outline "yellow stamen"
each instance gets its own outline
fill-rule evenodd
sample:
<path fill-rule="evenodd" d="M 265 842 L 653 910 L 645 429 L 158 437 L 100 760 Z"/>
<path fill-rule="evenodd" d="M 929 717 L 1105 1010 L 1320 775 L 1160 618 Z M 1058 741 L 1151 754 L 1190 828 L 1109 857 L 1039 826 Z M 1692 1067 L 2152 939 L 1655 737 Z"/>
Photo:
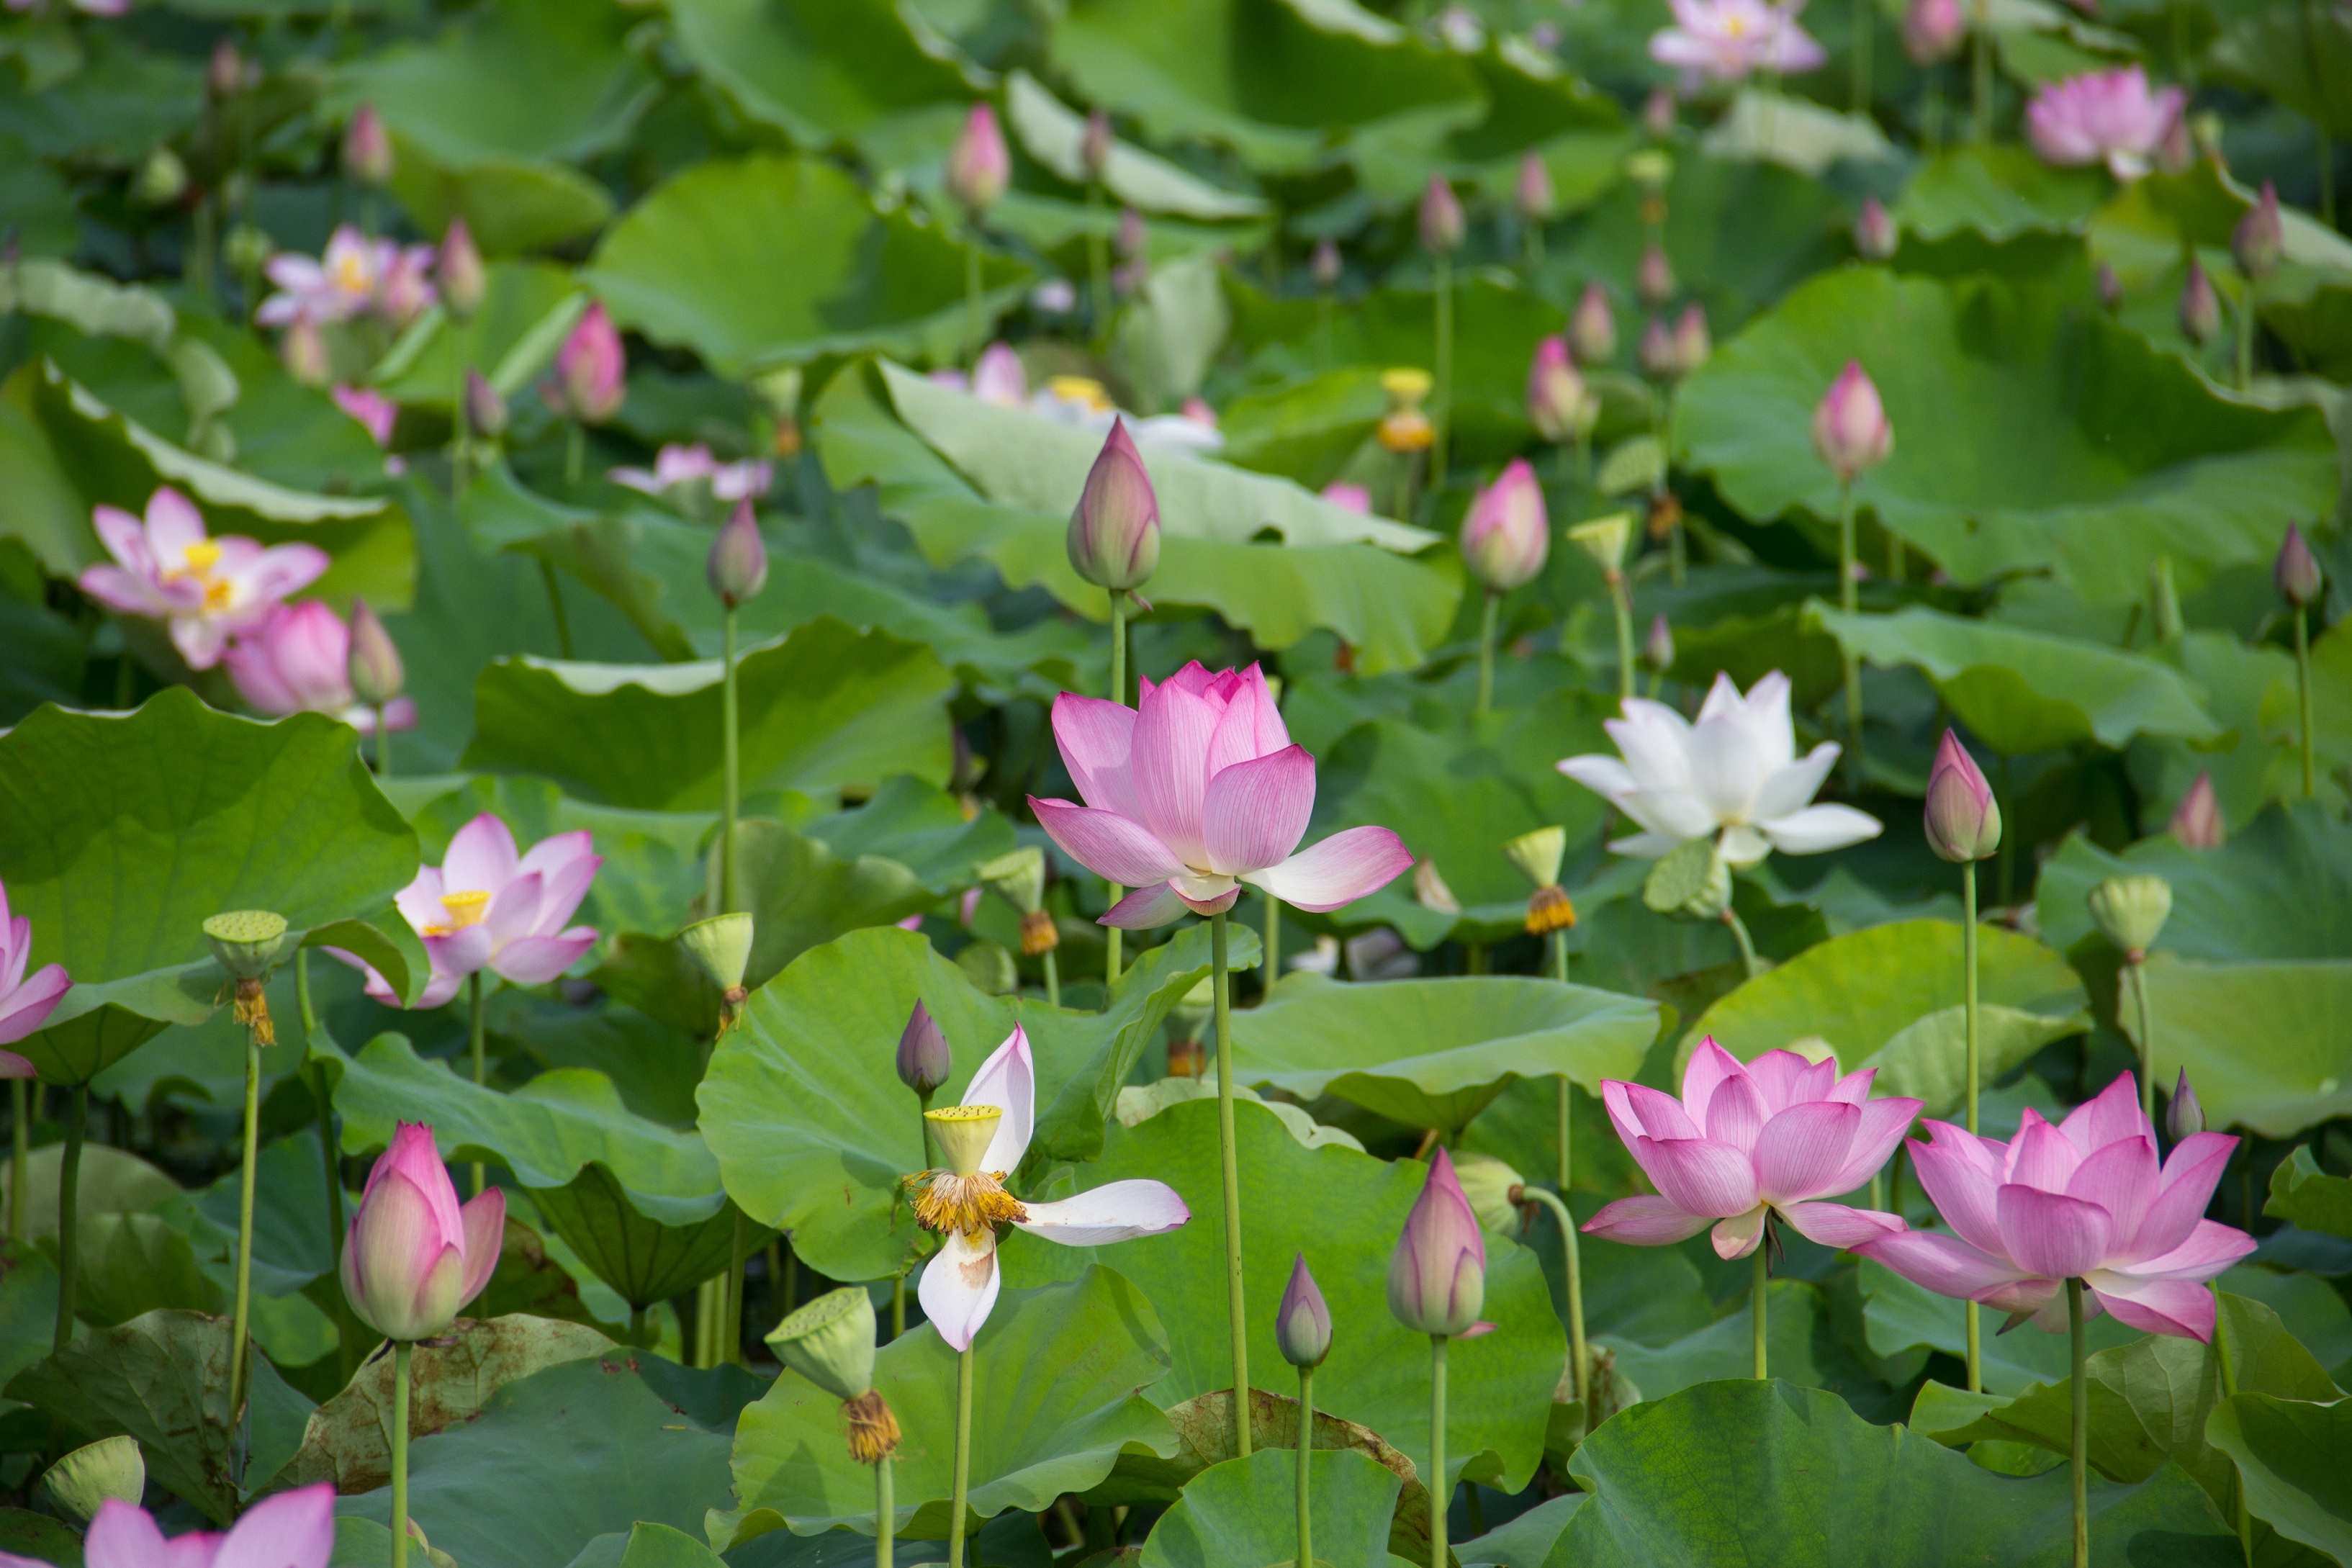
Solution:
<path fill-rule="evenodd" d="M 205 605 L 208 610 L 218 611 L 228 609 L 235 595 L 233 584 L 223 580 L 213 580 L 206 583 L 205 592 Z"/>
<path fill-rule="evenodd" d="M 1572 903 L 1561 887 L 1552 884 L 1538 889 L 1529 898 L 1525 924 L 1528 932 L 1538 935 L 1572 927 L 1577 918 Z"/>
<path fill-rule="evenodd" d="M 899 1445 L 902 1432 L 878 1389 L 870 1391 L 840 1406 L 845 1422 L 847 1444 L 852 1457 L 857 1463 L 872 1465 L 891 1455 Z"/>
<path fill-rule="evenodd" d="M 1023 955 L 1034 957 L 1048 952 L 1059 945 L 1058 932 L 1050 912 L 1040 910 L 1024 913 L 1020 927 L 1020 943 Z"/>
<path fill-rule="evenodd" d="M 426 926 L 420 934 L 428 936 L 446 936 L 457 931 L 480 923 L 484 918 L 490 895 L 487 891 L 467 890 L 445 894 L 440 900 L 449 918 L 447 923 Z"/>
<path fill-rule="evenodd" d="M 1062 374 L 1050 377 L 1047 384 L 1050 391 L 1063 400 L 1083 404 L 1091 411 L 1097 413 L 1111 411 L 1114 407 L 1102 383 L 1091 377 L 1071 374 Z"/>
<path fill-rule="evenodd" d="M 184 552 L 186 572 L 199 575 L 206 574 L 219 562 L 223 548 L 215 542 L 206 539 L 188 544 Z"/>
<path fill-rule="evenodd" d="M 913 1180 L 924 1184 L 912 1201 L 917 1219 L 927 1228 L 941 1234 L 956 1231 L 970 1238 L 996 1225 L 1025 1221 L 1026 1209 L 1002 1187 L 1003 1173 L 976 1172 L 966 1175 L 940 1169 L 923 1173 Z"/>

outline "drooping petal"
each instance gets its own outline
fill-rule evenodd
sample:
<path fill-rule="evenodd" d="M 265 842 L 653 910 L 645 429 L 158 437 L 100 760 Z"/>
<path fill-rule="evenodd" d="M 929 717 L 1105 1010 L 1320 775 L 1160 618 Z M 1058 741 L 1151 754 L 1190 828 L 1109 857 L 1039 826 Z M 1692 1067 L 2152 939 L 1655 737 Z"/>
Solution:
<path fill-rule="evenodd" d="M 152 617 L 165 615 L 168 605 L 150 585 L 151 580 L 117 567 L 101 564 L 87 567 L 76 581 L 83 592 L 117 612 Z"/>
<path fill-rule="evenodd" d="M 1997 1220 L 1998 1194 L 2001 1182 L 1998 1168 L 1987 1169 L 1984 1155 L 1971 1152 L 1967 1134 L 1944 1123 L 1929 1121 L 1933 1142 L 1912 1142 L 1909 1152 L 1914 1170 L 1936 1208 L 1958 1236 L 1975 1247 L 1993 1256 L 2007 1256 Z"/>
<path fill-rule="evenodd" d="M 1753 1153 L 1759 1194 L 1775 1204 L 1794 1203 L 1845 1191 L 1832 1184 L 1845 1161 L 1862 1118 L 1859 1109 L 1843 1102 L 1827 1100 L 1792 1106 L 1770 1119 L 1757 1139 Z"/>
<path fill-rule="evenodd" d="M 1234 876 L 1280 865 L 1292 854 L 1306 830 L 1315 800 L 1316 769 L 1313 757 L 1303 746 L 1290 745 L 1282 750 L 1228 765 L 1213 776 L 1207 788 L 1202 815 L 1208 868 Z"/>
<path fill-rule="evenodd" d="M 1712 1228 L 1710 1241 L 1718 1257 L 1727 1261 L 1745 1258 L 1751 1254 L 1764 1237 L 1766 1218 L 1770 1211 L 1766 1205 L 1760 1204 L 1744 1214 L 1721 1219 Z"/>
<path fill-rule="evenodd" d="M 2077 1278 L 2103 1263 L 2112 1234 L 2112 1216 L 2097 1205 L 2012 1182 L 2001 1187 L 1997 1198 L 1996 1215 L 2006 1253 L 2021 1268 L 2032 1275 L 2056 1279 Z"/>
<path fill-rule="evenodd" d="M 1113 1182 L 1066 1200 L 1024 1205 L 1028 1218 L 1016 1224 L 1020 1229 L 1067 1246 L 1095 1246 L 1162 1233 L 1182 1226 L 1191 1217 L 1188 1207 L 1173 1188 L 1152 1179 L 1129 1179 Z"/>
<path fill-rule="evenodd" d="M 1752 1163 L 1745 1152 L 1707 1140 L 1644 1140 L 1633 1150 L 1663 1194 L 1688 1211 L 1718 1218 L 1740 1214 L 1755 1206 L 1759 1199 Z"/>
<path fill-rule="evenodd" d="M 1085 804 L 1118 813 L 1140 821 L 1141 814 L 1129 768 L 1137 712 L 1123 703 L 1063 692 L 1056 696 L 1053 710 L 1053 724 L 1058 749 Z"/>
<path fill-rule="evenodd" d="M 968 1349 L 992 1310 L 1001 1288 L 994 1233 L 985 1228 L 969 1238 L 960 1229 L 946 1232 L 940 1250 L 925 1268 L 917 1291 L 925 1313 L 948 1345 L 960 1352 Z"/>
<path fill-rule="evenodd" d="M 1906 1221 L 1893 1214 L 1827 1202 L 1814 1201 L 1775 1205 L 1784 1219 L 1808 1239 L 1837 1249 L 1851 1250 L 1906 1229 Z"/>
<path fill-rule="evenodd" d="M 1301 910 L 1318 913 L 1336 910 L 1375 891 L 1412 867 L 1413 858 L 1396 834 L 1385 827 L 1368 826 L 1345 829 L 1268 868 L 1251 872 L 1244 879 Z"/>
<path fill-rule="evenodd" d="M 2137 1277 L 2200 1280 L 2210 1279 L 2254 1250 L 2255 1241 L 2242 1229 L 2210 1220 L 2199 1220 L 2185 1241 L 2167 1252 L 2131 1264 L 2127 1271 Z"/>
<path fill-rule="evenodd" d="M 1711 1216 L 1690 1214 L 1662 1196 L 1644 1194 L 1617 1200 L 1606 1205 L 1580 1228 L 1586 1234 L 1631 1245 L 1648 1246 L 1665 1245 L 1684 1240 L 1709 1226 Z"/>
<path fill-rule="evenodd" d="M 335 1537 L 334 1483 L 324 1481 L 275 1494 L 257 1503 L 239 1518 L 213 1557 L 213 1568 L 324 1568 L 333 1552 Z"/>
<path fill-rule="evenodd" d="M 1883 831 L 1883 825 L 1875 818 L 1849 805 L 1819 804 L 1779 818 L 1755 823 L 1756 827 L 1780 852 L 1801 855 L 1826 852 L 1874 838 Z"/>
<path fill-rule="evenodd" d="M 1125 896 L 1097 919 L 1097 923 L 1123 930 L 1148 930 L 1169 924 L 1192 912 L 1189 904 L 1178 895 L 1171 884 L 1165 880 L 1141 886 Z"/>
<path fill-rule="evenodd" d="M 487 967 L 516 984 L 544 984 L 562 975 L 581 956 L 593 947 L 599 935 L 594 928 L 575 927 L 554 936 L 520 938 L 499 947 Z"/>
<path fill-rule="evenodd" d="M 1853 1247 L 1860 1256 L 1878 1261 L 1911 1281 L 1938 1294 L 1959 1300 L 1981 1300 L 1984 1294 L 2032 1278 L 2002 1258 L 1985 1253 L 1955 1237 L 1934 1231 L 1906 1230 Z"/>
<path fill-rule="evenodd" d="M 486 1185 L 483 1191 L 466 1203 L 460 1210 L 464 1234 L 464 1268 L 459 1288 L 458 1305 L 460 1309 L 478 1296 L 489 1281 L 502 1248 L 506 1215 L 504 1190 L 493 1185 Z"/>
<path fill-rule="evenodd" d="M 1016 1170 L 1031 1139 L 1034 1122 L 1034 1072 L 1025 1030 L 1017 1026 L 998 1048 L 986 1058 L 965 1089 L 961 1105 L 996 1105 L 1004 1113 L 982 1160 L 982 1170 L 1007 1173 Z"/>
<path fill-rule="evenodd" d="M 520 873 L 520 857 L 510 830 L 496 814 L 485 812 L 467 822 L 453 837 L 440 870 L 445 890 L 449 892 L 479 891 L 495 894 Z"/>
<path fill-rule="evenodd" d="M 1185 872 L 1187 868 L 1171 849 L 1140 823 L 1108 809 L 1075 805 L 1060 800 L 1042 800 L 1033 796 L 1028 801 L 1040 825 L 1057 846 L 1088 869 L 1108 880 L 1130 888 L 1162 882 Z"/>
<path fill-rule="evenodd" d="M 1202 831 L 1202 812 L 1208 781 L 1207 755 L 1218 715 L 1208 700 L 1171 681 L 1142 700 L 1135 729 L 1130 767 L 1144 825 L 1185 865 L 1205 867 L 1207 858 Z"/>
<path fill-rule="evenodd" d="M 2212 1294 L 2205 1285 L 2185 1280 L 2146 1279 L 2115 1271 L 2095 1271 L 2087 1281 L 2103 1307 L 2123 1323 L 2144 1331 L 2211 1342 L 2217 1311 Z"/>

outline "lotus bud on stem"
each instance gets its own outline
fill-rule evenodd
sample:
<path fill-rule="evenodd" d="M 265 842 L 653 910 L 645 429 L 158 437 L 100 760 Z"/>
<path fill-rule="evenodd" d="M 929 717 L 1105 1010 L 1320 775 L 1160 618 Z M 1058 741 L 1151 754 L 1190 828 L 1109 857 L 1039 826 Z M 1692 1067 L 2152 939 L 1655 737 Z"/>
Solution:
<path fill-rule="evenodd" d="M 1299 1372 L 1299 1390 L 1297 1417 L 1296 1505 L 1297 1547 L 1294 1563 L 1297 1568 L 1311 1568 L 1316 1562 L 1312 1549 L 1310 1502 L 1310 1456 L 1314 1447 L 1313 1372 L 1328 1356 L 1333 1329 L 1328 1310 L 1301 1253 L 1296 1255 L 1294 1269 L 1279 1308 L 1276 1324 L 1276 1344 L 1285 1359 Z"/>
<path fill-rule="evenodd" d="M 945 175 L 946 192 L 966 214 L 966 367 L 976 366 L 984 336 L 982 289 L 981 226 L 988 211 L 1008 188 L 1011 169 L 1007 147 L 992 106 L 984 101 L 973 104 L 949 157 Z"/>
<path fill-rule="evenodd" d="M 1431 449 L 1431 484 L 1433 489 L 1444 483 L 1446 468 L 1447 430 L 1450 424 L 1453 345 L 1453 254 L 1464 243 L 1465 221 L 1459 200 L 1442 174 L 1433 173 L 1425 188 L 1418 212 L 1419 237 L 1423 247 L 1432 257 L 1434 274 L 1434 437 Z"/>
<path fill-rule="evenodd" d="M 1406 1221 L 1388 1274 L 1388 1300 L 1392 1314 L 1408 1331 L 1428 1334 L 1432 1348 L 1431 1459 L 1429 1473 L 1433 1563 L 1447 1562 L 1446 1510 L 1452 1490 L 1446 1478 L 1447 1347 L 1452 1337 L 1474 1337 L 1492 1331 L 1494 1324 L 1478 1321 L 1484 1296 L 1486 1253 L 1481 1226 L 1459 1183 L 1449 1154 L 1442 1145 L 1435 1149 L 1426 1183 Z"/>
<path fill-rule="evenodd" d="M 2307 610 L 2320 602 L 2325 587 L 2324 574 L 2298 525 L 2290 524 L 2275 563 L 2273 579 L 2278 594 L 2290 608 L 2297 675 L 2302 792 L 2305 799 L 2314 798 L 2315 783 L 2313 703 Z"/>
<path fill-rule="evenodd" d="M 1841 608 L 1849 616 L 1858 613 L 1859 568 L 1855 541 L 1854 483 L 1863 473 L 1885 462 L 1891 454 L 1895 437 L 1876 388 L 1857 360 L 1850 360 L 1816 405 L 1811 432 L 1818 457 L 1838 478 L 1840 488 L 1839 547 L 1839 589 Z M 1849 737 L 1846 755 L 1851 789 L 1859 794 L 1864 780 L 1863 706 L 1858 658 L 1849 650 L 1843 656 Z"/>
<path fill-rule="evenodd" d="M 1998 853 L 2003 833 L 1999 805 L 1990 784 L 1953 731 L 1947 728 L 1931 770 L 1925 809 L 1925 835 L 1937 856 L 1962 867 L 1963 893 L 1962 954 L 1965 1031 L 1966 1124 L 1971 1133 L 1978 1130 L 1979 1089 L 1981 1086 L 1978 945 L 1979 927 L 1976 863 Z M 1980 1329 L 1975 1302 L 1969 1301 L 1966 1310 L 1968 1384 L 1971 1393 L 1981 1389 Z"/>
<path fill-rule="evenodd" d="M 1484 713 L 1491 709 L 1495 645 L 1500 597 L 1530 581 L 1541 572 L 1548 555 L 1549 531 L 1542 489 L 1527 460 L 1514 458 L 1493 484 L 1476 494 L 1462 526 L 1460 546 L 1465 565 L 1485 590 L 1475 712 Z"/>
<path fill-rule="evenodd" d="M 233 981 L 235 992 L 234 1018 L 247 1029 L 246 1074 L 236 1274 L 233 1323 L 229 1406 L 233 1422 L 246 1393 L 254 1217 L 257 1161 L 261 1051 L 277 1043 L 265 989 L 285 945 L 289 922 L 272 910 L 243 910 L 215 915 L 203 922 L 205 934 L 217 962 Z M 74 1217 L 60 1214 L 61 1228 Z"/>
<path fill-rule="evenodd" d="M 2086 900 L 2095 924 L 2124 955 L 2123 973 L 2134 995 L 2140 1069 L 2142 1114 L 2153 1123 L 2155 1096 L 2153 1047 L 2146 970 L 2147 952 L 2158 938 L 2170 913 L 2172 893 L 2168 881 L 2158 875 L 2108 878 L 2093 888 Z"/>
<path fill-rule="evenodd" d="M 882 1394 L 873 1387 L 877 1321 L 869 1295 L 861 1285 L 835 1289 L 790 1313 L 766 1338 L 784 1366 L 841 1400 L 847 1447 L 854 1461 L 875 1467 L 877 1500 L 876 1568 L 891 1568 L 896 1525 L 891 1458 L 902 1437 L 898 1425 Z"/>

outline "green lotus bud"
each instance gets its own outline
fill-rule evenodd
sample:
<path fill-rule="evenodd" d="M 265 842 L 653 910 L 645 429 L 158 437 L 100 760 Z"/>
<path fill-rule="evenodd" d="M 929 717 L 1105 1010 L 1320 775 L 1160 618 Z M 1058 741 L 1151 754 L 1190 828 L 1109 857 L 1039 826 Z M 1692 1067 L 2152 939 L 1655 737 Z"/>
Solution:
<path fill-rule="evenodd" d="M 2161 931 L 2171 909 L 2172 893 L 2168 881 L 2158 875 L 2107 878 L 2092 889 L 2087 900 L 2090 912 L 2099 930 L 2133 963 L 2140 962 Z"/>
<path fill-rule="evenodd" d="M 1524 1177 L 1499 1158 L 1474 1152 L 1465 1152 L 1454 1156 L 1454 1171 L 1463 1193 L 1483 1229 L 1496 1235 L 1511 1235 L 1519 1229 L 1519 1217 L 1516 1205 L 1517 1196 L 1524 1186 Z"/>
<path fill-rule="evenodd" d="M 735 912 L 711 917 L 687 926 L 677 934 L 677 942 L 722 991 L 719 1031 L 722 1035 L 738 1022 L 748 994 L 743 983 L 754 938 L 754 919 L 748 913 Z"/>
<path fill-rule="evenodd" d="M 871 1391 L 876 1353 L 877 1319 L 869 1296 L 861 1285 L 832 1290 L 792 1312 L 765 1339 L 785 1365 L 841 1400 L 855 1400 Z"/>
<path fill-rule="evenodd" d="M 1622 572 L 1625 552 L 1631 538 L 1632 514 L 1621 512 L 1572 526 L 1567 531 L 1568 538 L 1592 559 L 1613 582 Z"/>
<path fill-rule="evenodd" d="M 218 914 L 203 921 L 203 930 L 216 960 L 237 981 L 264 982 L 275 967 L 289 926 L 285 918 L 272 911 L 244 910 Z"/>
<path fill-rule="evenodd" d="M 142 1455 L 136 1438 L 117 1435 L 75 1449 L 58 1461 L 42 1478 L 37 1489 L 37 1499 L 58 1512 L 88 1524 L 109 1500 L 136 1507 L 142 1499 L 146 1476 Z"/>

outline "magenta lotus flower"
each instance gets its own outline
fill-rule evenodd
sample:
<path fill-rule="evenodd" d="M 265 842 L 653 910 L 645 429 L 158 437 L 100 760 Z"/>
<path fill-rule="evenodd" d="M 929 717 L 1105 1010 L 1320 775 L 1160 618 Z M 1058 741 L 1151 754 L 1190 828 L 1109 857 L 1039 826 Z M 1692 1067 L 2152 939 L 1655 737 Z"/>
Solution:
<path fill-rule="evenodd" d="M 506 1206 L 502 1189 L 489 1185 L 461 1207 L 428 1125 L 400 1121 L 390 1147 L 373 1168 L 349 1226 L 341 1274 L 350 1305 L 363 1321 L 391 1340 L 412 1342 L 446 1333 L 462 1308 L 482 1291 L 495 1268 L 502 1245 Z"/>
<path fill-rule="evenodd" d="M 1073 510 L 1066 532 L 1066 547 L 1073 569 L 1086 581 L 1117 593 L 1140 588 L 1156 571 L 1160 552 L 1160 523 L 1156 494 L 1147 469 L 1123 419 L 1115 416 Z"/>
<path fill-rule="evenodd" d="M 399 257 L 398 247 L 389 241 L 368 239 L 355 226 L 342 225 L 334 230 L 320 259 L 290 252 L 273 256 L 263 268 L 266 275 L 279 291 L 262 302 L 256 313 L 256 321 L 264 326 L 287 326 L 299 320 L 320 325 L 350 320 L 376 309 L 383 279 Z"/>
<path fill-rule="evenodd" d="M 1983 1303 L 2058 1331 L 2068 1327 L 2064 1280 L 2082 1279 L 2091 1316 L 2102 1310 L 2145 1331 L 2210 1341 L 2215 1322 L 2213 1299 L 2203 1284 L 2253 1250 L 2256 1242 L 2242 1231 L 2201 1217 L 2238 1141 L 2233 1135 L 2200 1131 L 2183 1139 L 2160 1165 L 2154 1129 L 2141 1110 L 2135 1078 L 2127 1071 L 2054 1127 L 2028 1107 L 2017 1137 L 2005 1143 L 1941 1121 L 1927 1121 L 1932 1142 L 1910 1144 L 1915 1170 L 1951 1231 L 1908 1231 L 1879 1238 L 1856 1250 L 1938 1294 Z"/>
<path fill-rule="evenodd" d="M 943 182 L 950 196 L 976 220 L 1003 195 L 1011 177 L 1009 153 L 992 105 L 984 101 L 973 103 L 948 160 Z"/>
<path fill-rule="evenodd" d="M 375 710 L 358 701 L 350 681 L 351 628 L 327 605 L 315 600 L 278 606 L 257 632 L 238 638 L 223 657 L 240 696 L 257 711 L 275 717 L 307 711 L 332 714 L 366 734 L 374 731 Z M 413 700 L 399 698 L 385 704 L 386 728 L 403 731 L 415 728 L 417 714 Z"/>
<path fill-rule="evenodd" d="M 13 1044 L 41 1028 L 73 984 L 62 963 L 51 963 L 27 976 L 26 973 L 32 946 L 30 918 L 10 914 L 5 886 L 0 886 L 0 1044 Z M 35 1077 L 34 1065 L 15 1052 L 0 1051 L 0 1079 Z"/>
<path fill-rule="evenodd" d="M 1683 1240 L 1713 1225 L 1711 1243 L 1726 1260 L 1748 1256 L 1762 1238 L 1768 1212 L 1822 1246 L 1846 1248 L 1903 1230 L 1904 1221 L 1893 1215 L 1821 1201 L 1862 1187 L 1885 1163 L 1923 1104 L 1913 1098 L 1870 1099 L 1875 1068 L 1839 1076 L 1834 1060 L 1814 1063 L 1787 1049 L 1768 1051 L 1744 1066 L 1709 1037 L 1701 1042 L 1686 1066 L 1680 1100 L 1639 1084 L 1603 1080 L 1602 1101 L 1621 1139 L 1661 1194 L 1629 1197 L 1610 1204 L 1581 1228 L 1589 1234 L 1636 1245 L 1662 1245 Z"/>
<path fill-rule="evenodd" d="M 1526 459 L 1516 458 L 1507 464 L 1495 483 L 1476 494 L 1463 524 L 1459 542 L 1463 557 L 1473 576 L 1491 593 L 1507 593 L 1522 585 L 1540 574 L 1548 554 L 1549 527 L 1542 489 Z"/>
<path fill-rule="evenodd" d="M 2064 166 L 2105 163 L 2116 179 L 2130 180 L 2145 175 L 2184 110 L 2187 94 L 2178 86 L 2152 91 L 2144 69 L 2137 66 L 2083 73 L 2042 86 L 2027 107 L 2028 134 L 2036 153 L 2045 163 Z"/>
<path fill-rule="evenodd" d="M 1857 360 L 1850 360 L 1819 401 L 1812 417 L 1811 433 L 1816 453 L 1843 483 L 1851 484 L 1862 472 L 1884 463 L 1891 454 L 1895 437 L 1877 389 Z"/>
<path fill-rule="evenodd" d="M 1294 1268 L 1277 1310 L 1276 1332 L 1277 1347 L 1288 1363 L 1307 1370 L 1318 1366 L 1328 1357 L 1334 1329 L 1328 1306 L 1307 1265 L 1303 1253 L 1296 1254 Z"/>
<path fill-rule="evenodd" d="M 625 353 L 617 331 L 603 301 L 593 302 L 559 348 L 552 378 L 541 383 L 541 399 L 557 414 L 587 425 L 606 424 L 618 413 L 625 395 Z"/>
<path fill-rule="evenodd" d="M 1773 5 L 1759 0 L 1668 0 L 1675 24 L 1654 34 L 1647 47 L 1652 59 L 1680 69 L 1686 79 L 1705 78 L 1722 82 L 1737 81 L 1761 68 L 1786 76 L 1816 69 L 1827 61 L 1826 53 L 1795 20 L 1804 0 Z"/>
<path fill-rule="evenodd" d="M 1392 1315 L 1412 1331 L 1464 1338 L 1479 1337 L 1496 1326 L 1478 1320 L 1484 1299 L 1486 1253 L 1482 1228 L 1463 1190 L 1447 1151 L 1441 1145 L 1434 1151 L 1426 1182 L 1407 1219 L 1391 1260 L 1386 1290 Z"/>
<path fill-rule="evenodd" d="M 194 1531 L 167 1541 L 153 1517 L 141 1507 L 110 1498 L 101 1504 L 82 1543 L 82 1560 L 91 1568 L 326 1568 L 333 1553 L 335 1532 L 333 1482 L 320 1482 L 278 1493 L 252 1505 L 226 1534 Z M 0 1568 L 46 1568 L 45 1561 L 0 1552 Z"/>
<path fill-rule="evenodd" d="M 94 509 L 93 526 L 116 563 L 86 567 L 78 583 L 83 591 L 119 613 L 167 621 L 174 647 L 192 668 L 203 670 L 219 662 L 232 635 L 257 628 L 282 600 L 318 579 L 331 563 L 325 552 L 305 542 L 266 547 L 241 535 L 211 539 L 197 508 L 168 485 L 155 489 L 146 506 L 144 521 L 104 504 Z"/>
<path fill-rule="evenodd" d="M 1086 805 L 1029 798 L 1041 825 L 1061 848 L 1099 877 L 1134 889 L 1099 921 L 1127 930 L 1156 928 L 1192 911 L 1207 916 L 1231 909 L 1244 881 L 1304 910 L 1330 911 L 1374 891 L 1411 867 L 1413 859 L 1395 833 L 1380 826 L 1353 827 L 1294 854 L 1312 815 L 1316 763 L 1304 747 L 1293 744 L 1258 666 L 1212 674 L 1193 661 L 1159 687 L 1143 679 L 1138 709 L 1064 691 L 1055 700 L 1054 721 L 1057 745 Z"/>

